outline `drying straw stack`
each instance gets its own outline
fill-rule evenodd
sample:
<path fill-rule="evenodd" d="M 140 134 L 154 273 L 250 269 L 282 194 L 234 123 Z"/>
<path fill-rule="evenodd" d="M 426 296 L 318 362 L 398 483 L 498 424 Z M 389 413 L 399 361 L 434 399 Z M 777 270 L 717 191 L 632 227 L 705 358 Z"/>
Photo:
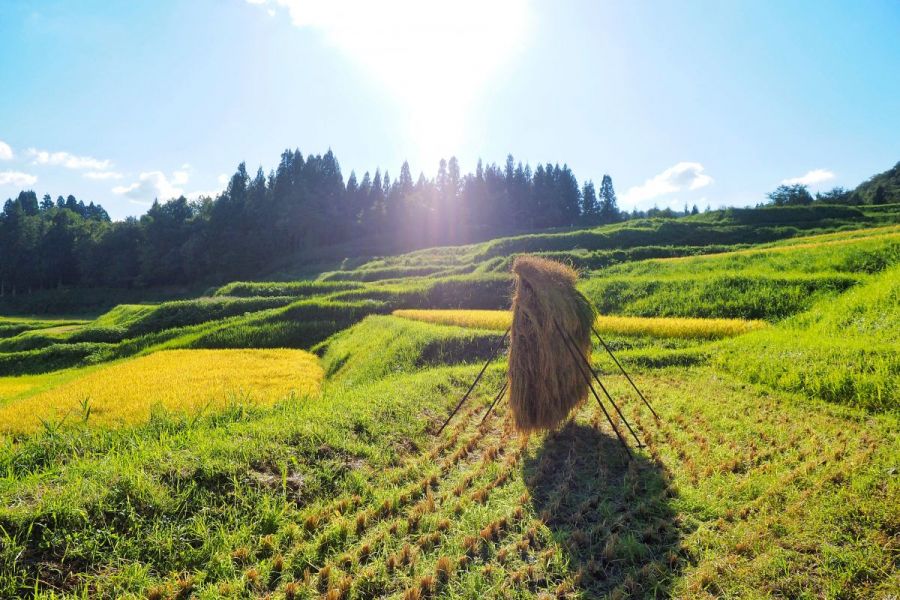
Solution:
<path fill-rule="evenodd" d="M 576 288 L 577 273 L 569 267 L 558 262 L 530 256 L 516 258 L 513 268 L 516 279 L 516 288 L 512 306 L 513 318 L 510 334 L 509 367 L 508 377 L 510 406 L 516 428 L 524 433 L 554 428 L 567 418 L 570 412 L 587 398 L 590 383 L 582 374 L 583 367 L 569 345 L 572 341 L 582 356 L 591 356 L 591 329 L 596 315 L 590 303 Z"/>

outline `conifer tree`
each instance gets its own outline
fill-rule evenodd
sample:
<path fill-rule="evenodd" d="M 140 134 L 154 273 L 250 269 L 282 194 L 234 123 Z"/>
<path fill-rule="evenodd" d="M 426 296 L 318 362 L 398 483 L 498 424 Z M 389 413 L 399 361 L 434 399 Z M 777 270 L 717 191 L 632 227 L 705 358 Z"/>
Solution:
<path fill-rule="evenodd" d="M 619 209 L 617 205 L 617 201 L 611 177 L 607 174 L 603 175 L 599 195 L 599 221 L 605 223 L 610 223 L 619 219 Z"/>
<path fill-rule="evenodd" d="M 583 216 L 587 222 L 591 222 L 596 219 L 599 213 L 599 207 L 593 182 L 589 180 L 584 183 L 582 190 L 582 200 L 581 211 Z"/>

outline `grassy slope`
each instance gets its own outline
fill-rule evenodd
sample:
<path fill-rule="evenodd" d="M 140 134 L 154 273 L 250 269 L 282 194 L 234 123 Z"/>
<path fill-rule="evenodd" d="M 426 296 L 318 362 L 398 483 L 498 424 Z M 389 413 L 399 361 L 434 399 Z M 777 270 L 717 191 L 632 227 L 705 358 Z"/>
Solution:
<path fill-rule="evenodd" d="M 7 594 L 28 590 L 39 573 L 46 589 L 90 590 L 91 595 L 170 594 L 187 589 L 201 597 L 283 595 L 288 586 L 301 597 L 384 594 L 418 598 L 412 589 L 439 591 L 444 597 L 537 597 L 542 591 L 569 597 L 666 595 L 689 598 L 711 596 L 870 597 L 895 587 L 898 515 L 891 507 L 900 502 L 900 484 L 889 472 L 898 459 L 896 415 L 875 416 L 749 387 L 706 368 L 641 374 L 639 381 L 663 419 L 658 425 L 636 401 L 625 401 L 625 412 L 649 444 L 629 466 L 594 404 L 586 405 L 573 425 L 549 436 L 535 436 L 523 446 L 504 430 L 503 407 L 480 428 L 481 412 L 499 382 L 500 370 L 492 369 L 474 400 L 440 438 L 430 434 L 474 374 L 477 366 L 418 368 L 423 355 L 389 344 L 400 331 L 425 340 L 439 327 L 372 317 L 349 331 L 324 352 L 326 369 L 339 361 L 344 372 L 366 373 L 368 380 L 333 378 L 321 399 L 284 403 L 271 409 L 238 408 L 193 422 L 158 416 L 148 425 L 126 433 L 73 430 L 38 436 L 0 454 L 5 478 L 0 485 L 0 522 L 6 535 L 0 556 L 0 579 Z M 628 398 L 624 380 L 610 376 L 611 391 L 617 398 Z M 472 332 L 441 327 L 446 339 L 471 340 Z M 373 346 L 384 349 L 377 360 L 392 367 L 369 369 Z M 337 347 L 360 349 L 345 357 Z"/>
<path fill-rule="evenodd" d="M 772 328 L 754 333 L 724 344 L 714 361 L 751 382 L 758 382 L 836 402 L 860 405 L 873 410 L 900 410 L 900 283 L 900 264 L 873 278 L 835 300 L 821 301 L 811 310 Z"/>

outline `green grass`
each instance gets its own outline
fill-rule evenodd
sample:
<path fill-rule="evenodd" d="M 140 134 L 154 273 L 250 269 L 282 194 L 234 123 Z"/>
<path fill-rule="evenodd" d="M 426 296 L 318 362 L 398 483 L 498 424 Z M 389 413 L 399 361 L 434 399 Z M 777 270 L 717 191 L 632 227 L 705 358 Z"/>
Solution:
<path fill-rule="evenodd" d="M 602 314 L 619 314 L 652 317 L 688 317 L 778 320 L 809 309 L 820 299 L 834 297 L 862 281 L 858 276 L 839 274 L 734 274 L 720 272 L 716 273 L 698 273 L 694 276 L 672 277 L 658 276 L 606 275 L 584 281 L 579 287 Z"/>
<path fill-rule="evenodd" d="M 326 374 L 334 381 L 346 385 L 363 384 L 392 374 L 409 373 L 426 366 L 485 361 L 501 336 L 496 332 L 435 325 L 387 316 L 370 316 L 359 324 L 336 335 L 315 348 L 322 356 Z"/>
<path fill-rule="evenodd" d="M 20 334 L 27 333 L 35 334 L 43 330 L 54 329 L 61 327 L 78 326 L 86 322 L 82 319 L 60 318 L 55 318 L 51 319 L 45 318 L 19 317 L 0 316 L 0 341 L 19 336 Z"/>
<path fill-rule="evenodd" d="M 808 310 L 820 300 L 834 297 L 866 279 L 900 262 L 900 233 L 895 228 L 873 231 L 870 236 L 860 238 L 831 235 L 801 243 L 783 244 L 764 248 L 667 260 L 646 260 L 620 264 L 591 275 L 580 287 L 602 313 L 642 316 L 689 316 L 778 320 Z"/>
<path fill-rule="evenodd" d="M 851 409 L 838 410 L 749 387 L 707 369 L 643 375 L 638 379 L 663 419 L 657 426 L 639 403 L 628 400 L 625 411 L 649 444 L 629 466 L 595 406 L 588 403 L 573 424 L 556 434 L 535 436 L 524 446 L 504 432 L 502 405 L 484 428 L 478 426 L 484 406 L 499 383 L 496 369 L 448 431 L 436 439 L 431 432 L 477 370 L 471 367 L 417 369 L 350 385 L 334 381 L 319 400 L 292 400 L 266 410 L 236 404 L 222 413 L 197 419 L 158 414 L 146 425 L 122 433 L 79 427 L 48 431 L 0 452 L 0 471 L 8 473 L 0 490 L 0 524 L 4 533 L 0 582 L 6 595 L 29 593 L 40 576 L 41 587 L 110 596 L 174 593 L 186 586 L 199 597 L 260 595 L 296 587 L 305 596 L 346 587 L 348 596 L 397 595 L 422 586 L 448 597 L 557 594 L 570 597 L 669 595 L 695 598 L 701 596 L 868 597 L 891 590 L 896 545 L 898 482 L 884 474 L 898 459 L 896 417 L 873 418 Z M 611 376 L 611 392 L 626 399 L 625 382 Z M 350 360 L 362 364 L 367 350 L 363 344 Z"/>
<path fill-rule="evenodd" d="M 751 382 L 764 383 L 778 388 L 801 392 L 833 402 L 863 406 L 872 410 L 900 410 L 900 284 L 900 266 L 888 270 L 868 283 L 845 294 L 837 300 L 820 302 L 813 310 L 787 321 L 778 327 L 754 333 L 725 344 L 716 362 Z"/>
<path fill-rule="evenodd" d="M 121 305 L 89 323 L 0 318 L 0 404 L 52 390 L 97 365 L 173 348 L 313 348 L 327 376 L 320 397 L 284 397 L 270 407 L 255 404 L 252 389 L 216 410 L 184 415 L 153 409 L 149 422 L 109 430 L 98 416 L 45 422 L 40 432 L 0 440 L 0 597 L 247 598 L 496 598 L 888 598 L 900 588 L 900 477 L 900 327 L 897 209 L 813 206 L 761 211 L 727 210 L 674 221 L 641 220 L 584 230 L 550 232 L 369 260 L 353 259 L 321 281 L 236 282 L 196 300 Z M 625 315 L 764 318 L 773 325 L 732 339 L 706 340 L 611 334 L 606 339 L 662 418 L 656 422 L 600 347 L 594 346 L 593 364 L 646 445 L 630 464 L 592 398 L 562 430 L 521 440 L 508 427 L 505 402 L 479 424 L 503 377 L 503 358 L 489 368 L 472 398 L 440 436 L 434 434 L 487 358 L 499 332 L 431 324 L 388 316 L 395 309 L 507 309 L 512 289 L 507 269 L 515 254 L 526 250 L 569 261 L 585 270 L 581 287 L 605 313 Z"/>
<path fill-rule="evenodd" d="M 216 296 L 258 297 L 267 296 L 283 296 L 300 297 L 326 294 L 361 287 L 359 283 L 349 282 L 297 281 L 288 282 L 234 282 L 218 288 L 215 292 Z"/>

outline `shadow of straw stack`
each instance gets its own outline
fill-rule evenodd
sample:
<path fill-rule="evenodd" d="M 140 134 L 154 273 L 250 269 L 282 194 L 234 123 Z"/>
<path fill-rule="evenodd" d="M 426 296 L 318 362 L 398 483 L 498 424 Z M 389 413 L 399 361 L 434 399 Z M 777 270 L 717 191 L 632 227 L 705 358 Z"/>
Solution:
<path fill-rule="evenodd" d="M 569 267 L 558 262 L 532 256 L 519 256 L 511 267 L 517 281 L 512 305 L 513 319 L 510 334 L 509 367 L 509 400 L 515 426 L 522 433 L 555 428 L 566 419 L 572 410 L 584 402 L 588 395 L 589 384 L 560 330 L 571 336 L 582 356 L 591 356 L 591 328 L 596 315 L 589 301 L 576 289 L 577 273 Z"/>

